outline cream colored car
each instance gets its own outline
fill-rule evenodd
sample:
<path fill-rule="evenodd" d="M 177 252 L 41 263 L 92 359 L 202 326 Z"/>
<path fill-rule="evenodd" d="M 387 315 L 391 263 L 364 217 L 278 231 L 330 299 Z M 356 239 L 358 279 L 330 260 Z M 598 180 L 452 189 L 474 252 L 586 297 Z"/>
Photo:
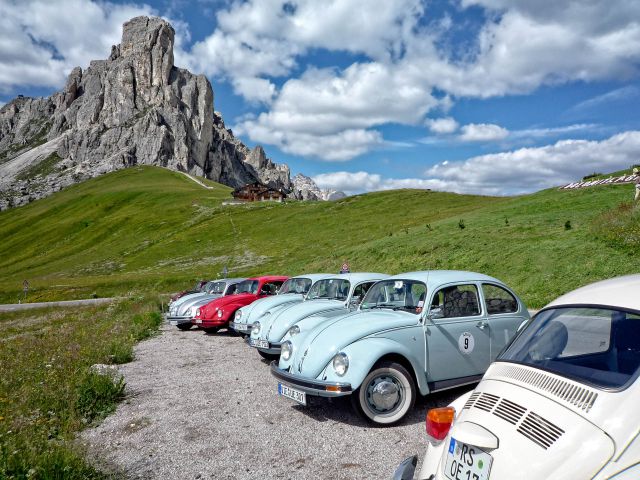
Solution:
<path fill-rule="evenodd" d="M 640 478 L 640 346 L 640 275 L 631 275 L 589 285 L 562 296 L 540 311 L 518 334 L 512 342 L 490 367 L 475 390 L 464 395 L 447 407 L 429 410 L 426 422 L 428 441 L 427 450 L 417 478 L 435 480 L 595 479 L 635 480 Z M 403 461 L 394 474 L 397 479 L 412 479 L 417 461 L 415 457 Z"/>

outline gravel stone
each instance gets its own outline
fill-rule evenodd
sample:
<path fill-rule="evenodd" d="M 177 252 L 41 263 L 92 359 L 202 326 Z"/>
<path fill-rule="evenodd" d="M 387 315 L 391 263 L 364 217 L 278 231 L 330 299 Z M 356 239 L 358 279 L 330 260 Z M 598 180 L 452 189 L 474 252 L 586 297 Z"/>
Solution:
<path fill-rule="evenodd" d="M 141 343 L 135 349 L 135 361 L 119 367 L 127 382 L 127 400 L 98 426 L 84 431 L 81 436 L 90 457 L 102 468 L 106 466 L 131 478 L 164 479 L 170 478 L 281 479 L 319 479 L 390 478 L 397 465 L 405 458 L 415 454 L 423 455 L 426 442 L 424 421 L 426 409 L 447 404 L 468 389 L 457 389 L 419 399 L 414 409 L 399 425 L 383 428 L 375 427 L 362 419 L 354 412 L 348 398 L 331 400 L 308 396 L 308 406 L 301 406 L 277 395 L 277 380 L 269 374 L 269 365 L 240 338 L 223 331 L 211 336 L 200 330 L 181 331 L 164 324 L 159 335 Z"/>

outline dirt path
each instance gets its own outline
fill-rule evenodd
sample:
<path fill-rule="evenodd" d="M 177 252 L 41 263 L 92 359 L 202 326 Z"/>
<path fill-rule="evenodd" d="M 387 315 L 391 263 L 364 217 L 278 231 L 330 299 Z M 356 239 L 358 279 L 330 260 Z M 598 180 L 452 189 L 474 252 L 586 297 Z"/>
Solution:
<path fill-rule="evenodd" d="M 418 402 L 412 414 L 399 426 L 375 429 L 357 417 L 347 400 L 335 401 L 317 400 L 307 407 L 298 406 L 276 395 L 276 381 L 269 373 L 269 366 L 238 337 L 232 337 L 223 332 L 210 336 L 196 330 L 182 332 L 164 325 L 161 335 L 137 345 L 135 362 L 120 367 L 127 381 L 128 399 L 98 427 L 84 432 L 83 436 L 92 458 L 100 459 L 134 478 L 167 479 L 195 479 L 204 478 L 229 479 L 302 478 L 317 479 L 390 478 L 397 463 L 415 453 L 423 453 L 426 440 L 424 429 L 425 410 L 433 406 L 446 404 L 464 391 L 457 390 Z"/>

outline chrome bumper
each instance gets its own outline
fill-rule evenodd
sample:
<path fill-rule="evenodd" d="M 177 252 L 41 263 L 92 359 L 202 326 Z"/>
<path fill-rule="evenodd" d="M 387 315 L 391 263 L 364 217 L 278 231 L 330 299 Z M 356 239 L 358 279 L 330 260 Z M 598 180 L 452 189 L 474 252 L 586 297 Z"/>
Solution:
<path fill-rule="evenodd" d="M 188 323 L 192 323 L 191 322 L 192 317 L 186 316 L 166 316 L 166 321 L 172 325 L 176 325 Z"/>
<path fill-rule="evenodd" d="M 237 332 L 246 334 L 250 334 L 252 329 L 252 324 L 240 323 L 230 322 L 229 327 L 233 329 Z"/>
<path fill-rule="evenodd" d="M 349 395 L 353 392 L 351 384 L 347 383 L 320 381 L 322 380 L 310 379 L 292 374 L 278 367 L 275 361 L 271 363 L 270 372 L 275 377 L 282 383 L 311 395 L 325 397 L 336 397 Z"/>

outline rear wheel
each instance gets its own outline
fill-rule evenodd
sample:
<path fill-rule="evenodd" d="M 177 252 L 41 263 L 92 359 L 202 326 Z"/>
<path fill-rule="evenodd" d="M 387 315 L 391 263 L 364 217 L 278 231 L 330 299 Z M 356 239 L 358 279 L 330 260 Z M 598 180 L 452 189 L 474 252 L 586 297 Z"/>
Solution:
<path fill-rule="evenodd" d="M 213 334 L 218 332 L 219 328 L 217 327 L 210 327 L 202 329 L 208 334 Z"/>
<path fill-rule="evenodd" d="M 177 327 L 180 330 L 184 331 L 189 330 L 192 328 L 193 324 L 189 323 L 184 323 L 182 324 L 178 324 Z"/>
<path fill-rule="evenodd" d="M 416 390 L 414 381 L 411 375 L 404 366 L 395 362 L 386 361 L 378 363 L 365 378 L 360 386 L 351 396 L 352 403 L 357 411 L 368 420 L 378 425 L 388 425 L 399 422 L 413 406 L 416 398 Z"/>
<path fill-rule="evenodd" d="M 278 360 L 280 355 L 278 354 L 273 354 L 261 351 L 262 350 L 257 350 L 260 356 L 265 359 L 268 360 Z"/>

